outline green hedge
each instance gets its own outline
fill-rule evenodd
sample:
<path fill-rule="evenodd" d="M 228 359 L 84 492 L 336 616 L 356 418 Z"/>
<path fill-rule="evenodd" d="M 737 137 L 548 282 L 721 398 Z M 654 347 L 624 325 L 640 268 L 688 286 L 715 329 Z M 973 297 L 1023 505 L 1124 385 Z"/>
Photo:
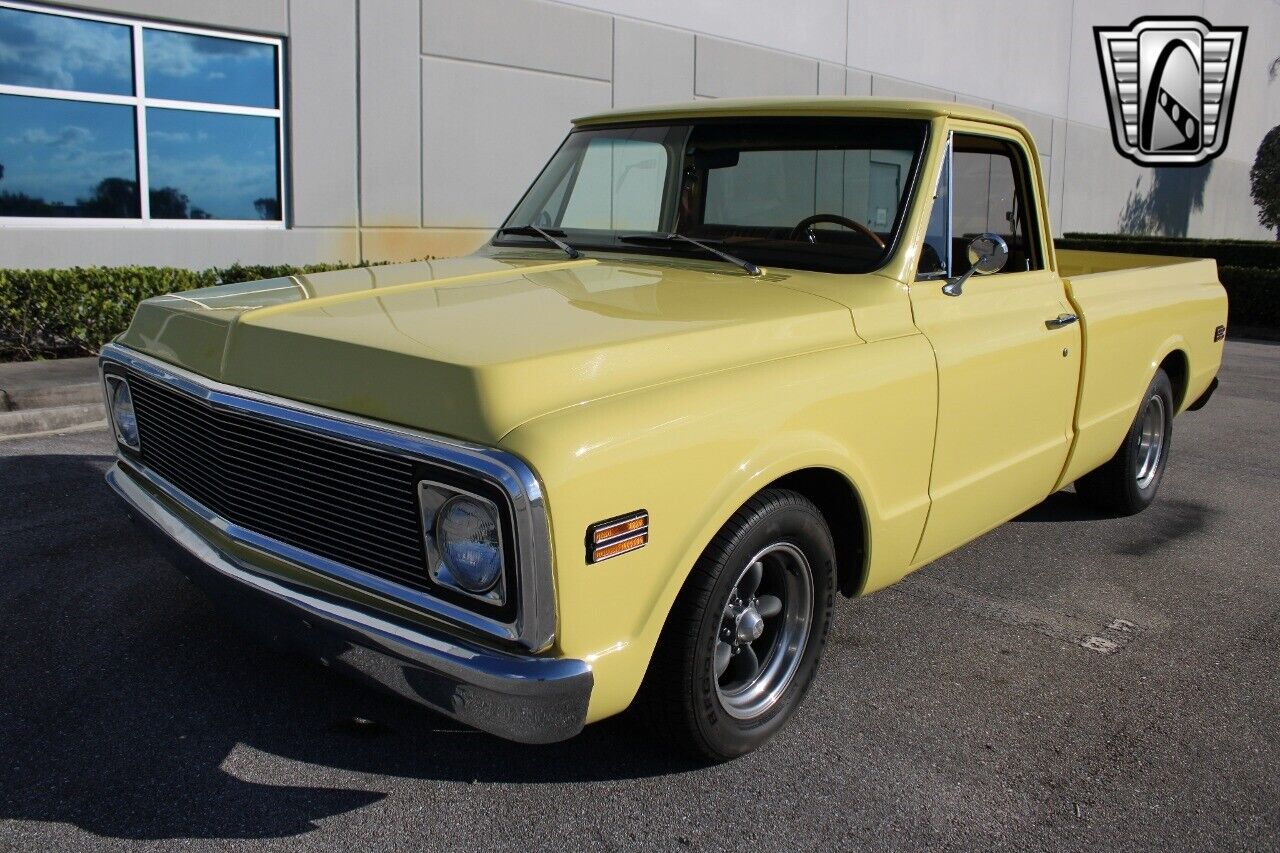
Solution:
<path fill-rule="evenodd" d="M 281 265 L 236 265 L 199 271 L 165 267 L 94 267 L 46 270 L 0 269 L 0 361 L 90 355 L 126 328 L 139 302 L 149 297 L 222 284 L 347 268 L 351 265 L 318 264 L 301 267 Z"/>
<path fill-rule="evenodd" d="M 1055 241 L 1057 248 L 1188 257 L 1214 258 L 1218 263 L 1218 275 L 1229 295 L 1229 326 L 1280 331 L 1280 241 L 1213 240 L 1126 235 L 1069 233 Z"/>
<path fill-rule="evenodd" d="M 1228 292 L 1229 302 L 1229 327 L 1240 329 L 1250 327 L 1280 332 L 1280 269 L 1233 266 L 1219 266 L 1219 278 Z"/>

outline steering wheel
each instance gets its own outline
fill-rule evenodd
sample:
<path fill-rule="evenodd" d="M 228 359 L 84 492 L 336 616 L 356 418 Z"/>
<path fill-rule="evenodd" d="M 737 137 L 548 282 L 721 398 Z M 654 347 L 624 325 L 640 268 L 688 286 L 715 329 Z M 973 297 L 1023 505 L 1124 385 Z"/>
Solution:
<path fill-rule="evenodd" d="M 841 225 L 859 234 L 872 242 L 881 249 L 885 249 L 885 244 L 882 238 L 865 225 L 842 215 L 827 213 L 820 213 L 806 217 L 793 228 L 789 239 L 798 240 L 808 231 L 810 242 L 816 242 L 816 237 L 810 226 L 823 222 Z"/>

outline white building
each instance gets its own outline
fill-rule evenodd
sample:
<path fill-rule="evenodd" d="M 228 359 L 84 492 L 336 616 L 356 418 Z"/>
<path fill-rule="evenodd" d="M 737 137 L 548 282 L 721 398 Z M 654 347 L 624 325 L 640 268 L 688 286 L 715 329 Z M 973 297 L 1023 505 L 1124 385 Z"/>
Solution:
<path fill-rule="evenodd" d="M 60 4 L 0 2 L 0 266 L 43 267 L 97 264 L 164 264 L 199 267 L 217 264 L 381 260 L 464 253 L 487 239 L 564 136 L 571 118 L 616 106 L 755 94 L 875 95 L 937 98 L 992 105 L 1025 121 L 1038 140 L 1057 232 L 1137 229 L 1200 236 L 1268 239 L 1249 196 L 1248 172 L 1261 137 L 1280 121 L 1280 82 L 1268 73 L 1280 50 L 1280 5 L 1270 0 L 1199 0 L 1158 4 L 1117 0 L 991 0 L 963 3 L 928 0 L 734 0 L 584 0 L 575 4 L 536 0 L 97 0 Z M 1214 25 L 1249 27 L 1228 148 L 1205 168 L 1152 170 L 1123 159 L 1112 143 L 1092 29 L 1153 14 L 1200 16 Z"/>

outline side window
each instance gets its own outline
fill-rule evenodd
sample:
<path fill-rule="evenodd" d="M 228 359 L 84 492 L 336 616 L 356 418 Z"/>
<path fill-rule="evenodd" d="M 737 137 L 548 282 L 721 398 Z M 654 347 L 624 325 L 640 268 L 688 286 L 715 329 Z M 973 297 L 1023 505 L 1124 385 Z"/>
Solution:
<path fill-rule="evenodd" d="M 1042 269 L 1043 263 L 1030 184 L 1030 175 L 1020 149 L 1004 141 L 985 137 L 956 135 L 952 160 L 952 275 L 960 275 L 968 269 L 967 245 L 976 235 L 989 232 L 1001 236 L 1009 245 L 1009 260 L 1003 272 L 1008 273 Z"/>

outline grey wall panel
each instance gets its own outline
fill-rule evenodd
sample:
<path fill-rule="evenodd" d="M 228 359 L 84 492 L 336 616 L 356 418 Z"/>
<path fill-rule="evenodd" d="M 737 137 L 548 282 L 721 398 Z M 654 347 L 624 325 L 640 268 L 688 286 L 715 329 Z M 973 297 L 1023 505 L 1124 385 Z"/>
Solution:
<path fill-rule="evenodd" d="M 1053 164 L 1051 169 L 1049 185 L 1049 212 L 1054 235 L 1061 235 L 1063 231 L 1062 223 L 1063 201 L 1067 163 L 1066 140 L 1066 121 L 1056 118 L 1052 122 L 1052 136 Z"/>
<path fill-rule="evenodd" d="M 1074 122 L 1109 127 L 1105 95 L 1100 74 L 1093 28 L 1097 26 L 1128 27 L 1133 20 L 1144 15 L 1203 15 L 1203 0 L 1162 0 L 1157 10 L 1149 0 L 1079 0 L 1072 4 L 1074 12 L 1069 39 L 1071 47 L 1070 68 L 1065 109 L 1046 110 Z M 1004 100 L 1022 104 L 1019 99 L 1009 98 Z M 1212 21 L 1223 24 L 1227 21 Z"/>
<path fill-rule="evenodd" d="M 1203 190 L 1203 204 L 1190 213 L 1190 230 L 1192 234 L 1213 235 L 1227 234 L 1244 239 L 1274 240 L 1276 232 L 1264 228 L 1257 222 L 1257 210 L 1248 192 L 1250 165 L 1223 157 L 1214 161 Z"/>
<path fill-rule="evenodd" d="M 370 261 L 385 261 L 402 262 L 430 257 L 435 258 L 456 257 L 472 253 L 492 236 L 492 228 L 480 229 L 421 229 L 377 228 L 363 230 L 361 234 L 361 250 L 363 259 Z"/>
<path fill-rule="evenodd" d="M 1273 79 L 1270 73 L 1270 65 L 1280 54 L 1280 4 L 1265 2 L 1241 2 L 1237 0 L 1204 0 L 1204 17 L 1212 24 L 1220 26 L 1247 26 L 1249 30 L 1241 70 L 1240 80 L 1228 143 L 1222 157 L 1252 165 L 1261 140 L 1267 131 L 1280 124 L 1280 75 Z"/>
<path fill-rule="evenodd" d="M 288 33 L 288 0 L 169 0 L 81 0 L 71 5 L 81 9 L 174 23 L 212 27 L 271 35 L 283 35 Z"/>
<path fill-rule="evenodd" d="M 1266 74 L 1280 38 L 1280 6 L 1259 0 L 1167 0 L 1159 13 L 1201 15 L 1216 25 L 1248 25 L 1250 32 L 1228 151 L 1206 170 L 1171 173 L 1139 168 L 1113 151 L 1093 39 L 1094 25 L 1124 26 L 1151 10 L 1149 0 L 990 0 L 982 14 L 941 11 L 935 0 L 898 0 L 890 15 L 874 0 L 812 0 L 801 15 L 781 0 L 739 0 L 727 16 L 720 0 L 69 0 L 73 7 L 136 18 L 287 37 L 291 219 L 301 227 L 288 231 L 192 231 L 176 229 L 0 228 L 0 263 L 7 265 L 272 262 L 353 259 L 363 246 L 366 256 L 401 257 L 459 252 L 499 221 L 566 133 L 571 116 L 608 108 L 718 96 L 841 94 L 939 98 L 996 107 L 1027 123 L 1043 156 L 1054 230 L 1111 230 L 1152 220 L 1157 200 L 1174 226 L 1194 236 L 1266 237 L 1249 197 L 1247 170 L 1263 133 L 1280 122 L 1280 83 Z M 983 45 L 994 19 L 1011 36 Z"/>
<path fill-rule="evenodd" d="M 849 68 L 846 73 L 845 92 L 847 96 L 871 96 L 872 75 L 867 72 Z"/>
<path fill-rule="evenodd" d="M 1048 211 L 1052 210 L 1052 198 L 1051 191 L 1053 176 L 1053 171 L 1055 164 L 1052 158 L 1046 155 L 1041 155 L 1039 159 L 1042 174 L 1044 198 L 1044 209 Z M 1049 213 L 1050 219 L 1049 226 L 1052 233 L 1056 224 L 1056 220 L 1051 212 Z"/>
<path fill-rule="evenodd" d="M 1072 122 L 1068 122 L 1065 135 L 1065 170 L 1070 179 L 1064 194 L 1060 231 L 1115 232 L 1122 229 L 1125 211 L 1141 201 L 1149 191 L 1152 171 L 1138 166 L 1118 156 L 1113 149 L 1109 130 Z"/>
<path fill-rule="evenodd" d="M 820 63 L 818 73 L 818 95 L 845 95 L 846 71 L 843 66 L 826 63 Z"/>
<path fill-rule="evenodd" d="M 422 59 L 423 125 L 424 224 L 429 226 L 494 227 L 503 219 L 570 129 L 571 118 L 609 108 L 611 95 L 608 83 L 487 65 L 428 57 Z"/>
<path fill-rule="evenodd" d="M 4 266 L 12 268 L 51 268 L 93 265 L 155 265 L 198 269 L 235 263 L 260 264 L 333 262 L 354 263 L 359 258 L 358 233 L 352 229 L 225 229 L 75 228 L 0 228 L 0 257 L 4 257 Z"/>
<path fill-rule="evenodd" d="M 428 55 L 471 60 L 605 80 L 611 80 L 612 56 L 612 20 L 610 16 L 542 0 L 423 0 L 422 27 L 422 50 Z"/>
<path fill-rule="evenodd" d="M 955 94 L 950 91 L 878 74 L 873 74 L 871 85 L 871 94 L 876 97 L 927 99 L 946 101 L 955 101 Z"/>
<path fill-rule="evenodd" d="M 802 3 L 773 0 L 609 0 L 566 0 L 572 5 L 596 9 L 628 18 L 645 20 L 732 40 L 771 47 L 780 50 L 833 62 L 845 62 L 845 44 L 846 0 L 806 0 Z"/>
<path fill-rule="evenodd" d="M 848 64 L 946 90 L 960 91 L 1053 114 L 1064 113 L 1072 6 L 1084 6 L 1089 0 L 1074 3 L 1061 0 L 986 0 L 981 4 L 943 4 L 935 0 L 895 0 L 890 7 L 881 0 L 850 0 L 848 23 Z"/>
<path fill-rule="evenodd" d="M 291 70 L 289 84 L 292 221 L 300 226 L 357 226 L 357 98 L 356 25 L 354 0 L 291 0 Z"/>
<path fill-rule="evenodd" d="M 995 102 L 992 106 L 995 110 L 1009 115 L 1023 123 L 1031 133 L 1035 141 L 1038 152 L 1042 155 L 1053 155 L 1053 120 L 1051 116 L 1036 112 L 1025 110 Z"/>
<path fill-rule="evenodd" d="M 1067 178 L 1064 195 L 1063 230 L 1105 232 L 1136 230 L 1146 233 L 1165 233 L 1177 236 L 1214 236 L 1227 234 L 1246 239 L 1269 239 L 1275 237 L 1256 223 L 1256 211 L 1248 192 L 1248 165 L 1222 158 L 1195 169 L 1151 169 L 1138 166 L 1118 156 L 1113 148 L 1109 130 L 1069 122 L 1066 132 Z"/>
<path fill-rule="evenodd" d="M 380 0 L 376 3 L 362 2 L 359 11 L 360 81 L 359 118 L 360 140 L 360 222 L 367 226 L 417 226 L 421 216 L 421 101 L 418 47 L 420 3 L 416 0 Z"/>
<path fill-rule="evenodd" d="M 694 92 L 694 37 L 691 33 L 651 24 L 618 18 L 614 25 L 613 105 L 619 107 L 626 107 L 692 99 Z"/>
<path fill-rule="evenodd" d="M 814 95 L 817 91 L 818 63 L 813 60 L 756 47 L 698 35 L 696 49 L 696 94 L 718 97 L 732 97 L 766 95 Z"/>

